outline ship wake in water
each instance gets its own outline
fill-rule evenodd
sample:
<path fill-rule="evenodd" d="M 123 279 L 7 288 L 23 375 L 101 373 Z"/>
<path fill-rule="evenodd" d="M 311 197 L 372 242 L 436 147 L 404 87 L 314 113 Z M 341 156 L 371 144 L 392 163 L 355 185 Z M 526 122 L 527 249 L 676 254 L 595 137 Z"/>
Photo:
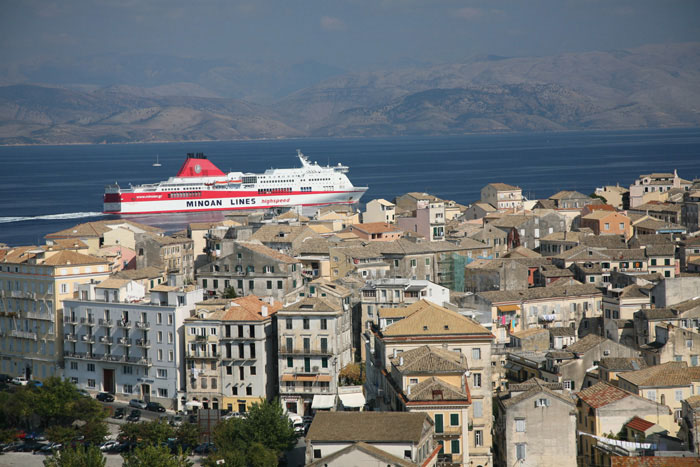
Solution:
<path fill-rule="evenodd" d="M 105 215 L 101 212 L 76 212 L 72 213 L 67 213 L 43 215 L 37 216 L 15 217 L 0 217 L 0 224 L 5 223 L 21 222 L 25 221 L 44 220 L 76 219 L 90 217 L 101 217 Z"/>

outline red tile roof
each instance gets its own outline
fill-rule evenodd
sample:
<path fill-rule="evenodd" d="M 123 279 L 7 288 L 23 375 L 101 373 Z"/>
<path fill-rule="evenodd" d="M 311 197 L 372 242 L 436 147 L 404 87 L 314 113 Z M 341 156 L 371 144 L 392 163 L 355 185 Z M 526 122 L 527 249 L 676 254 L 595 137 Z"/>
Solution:
<path fill-rule="evenodd" d="M 600 382 L 578 393 L 577 396 L 593 408 L 598 408 L 620 400 L 631 395 L 632 394 L 617 387 L 604 382 Z"/>
<path fill-rule="evenodd" d="M 654 426 L 654 423 L 650 422 L 639 417 L 635 416 L 628 422 L 627 422 L 626 426 L 632 429 L 637 431 L 644 432 L 653 426 Z"/>

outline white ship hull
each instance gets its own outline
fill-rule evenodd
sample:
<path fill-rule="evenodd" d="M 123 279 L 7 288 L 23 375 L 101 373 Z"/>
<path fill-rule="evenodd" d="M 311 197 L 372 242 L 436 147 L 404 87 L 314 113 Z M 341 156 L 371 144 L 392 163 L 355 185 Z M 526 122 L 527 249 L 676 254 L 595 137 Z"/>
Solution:
<path fill-rule="evenodd" d="M 262 174 L 234 172 L 224 174 L 201 154 L 189 154 L 178 174 L 163 182 L 124 189 L 115 184 L 106 187 L 104 198 L 104 214 L 144 214 L 238 210 L 301 206 L 314 206 L 357 203 L 368 188 L 354 187 L 345 174 L 348 170 L 346 166 L 322 167 L 309 161 L 299 152 L 302 167 L 289 169 L 271 169 Z"/>
<path fill-rule="evenodd" d="M 104 212 L 108 214 L 143 214 L 189 212 L 242 210 L 247 209 L 260 209 L 280 207 L 305 206 L 316 206 L 336 204 L 352 204 L 358 201 L 366 189 L 357 189 L 352 191 L 344 192 L 291 194 L 282 196 L 256 195 L 232 197 L 216 197 L 204 199 L 182 199 L 148 200 L 147 195 L 142 199 L 131 201 L 123 201 L 114 203 L 104 202 Z"/>

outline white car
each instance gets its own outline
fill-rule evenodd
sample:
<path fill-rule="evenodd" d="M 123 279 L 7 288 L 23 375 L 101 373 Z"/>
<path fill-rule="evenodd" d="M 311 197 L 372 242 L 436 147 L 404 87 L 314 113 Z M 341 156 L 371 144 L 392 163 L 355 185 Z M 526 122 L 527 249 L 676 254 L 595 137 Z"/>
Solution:
<path fill-rule="evenodd" d="M 109 450 L 119 445 L 119 442 L 115 440 L 110 440 L 105 442 L 100 445 L 100 450 L 104 452 Z"/>
<path fill-rule="evenodd" d="M 140 409 L 146 409 L 147 405 L 147 403 L 142 400 L 134 399 L 133 399 L 129 401 L 129 406 L 132 407 Z"/>
<path fill-rule="evenodd" d="M 12 383 L 16 385 L 26 386 L 28 384 L 28 380 L 25 377 L 21 376 L 17 376 L 12 379 L 11 382 Z"/>

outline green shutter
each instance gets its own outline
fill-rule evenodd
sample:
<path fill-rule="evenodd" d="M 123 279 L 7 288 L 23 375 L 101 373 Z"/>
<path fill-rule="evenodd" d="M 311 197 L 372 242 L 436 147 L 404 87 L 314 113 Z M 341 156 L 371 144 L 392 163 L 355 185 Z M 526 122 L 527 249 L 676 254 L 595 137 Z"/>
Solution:
<path fill-rule="evenodd" d="M 458 426 L 459 424 L 459 414 L 455 413 L 451 413 L 453 414 L 450 414 L 450 425 L 453 426 Z"/>
<path fill-rule="evenodd" d="M 451 453 L 454 454 L 459 454 L 460 452 L 460 440 L 458 439 L 451 441 Z"/>
<path fill-rule="evenodd" d="M 442 433 L 443 431 L 443 414 L 436 414 L 434 415 L 435 427 L 435 433 Z"/>

